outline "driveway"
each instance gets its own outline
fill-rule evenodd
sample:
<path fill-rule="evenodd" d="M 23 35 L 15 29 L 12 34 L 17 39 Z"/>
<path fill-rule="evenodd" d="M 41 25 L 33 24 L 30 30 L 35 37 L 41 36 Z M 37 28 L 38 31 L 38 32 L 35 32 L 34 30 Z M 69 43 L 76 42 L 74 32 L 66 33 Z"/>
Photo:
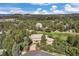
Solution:
<path fill-rule="evenodd" d="M 36 44 L 34 44 L 32 43 L 30 47 L 29 51 L 35 51 L 36 49 Z"/>
<path fill-rule="evenodd" d="M 31 51 L 27 53 L 22 56 L 51 56 L 53 55 L 40 51 Z"/>

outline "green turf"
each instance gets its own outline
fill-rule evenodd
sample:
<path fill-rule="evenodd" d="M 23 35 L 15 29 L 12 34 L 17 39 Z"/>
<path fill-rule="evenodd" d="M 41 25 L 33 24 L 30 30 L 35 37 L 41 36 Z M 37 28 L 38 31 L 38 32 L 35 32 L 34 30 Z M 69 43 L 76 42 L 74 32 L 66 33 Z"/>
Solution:
<path fill-rule="evenodd" d="M 45 32 L 43 33 L 55 39 L 63 40 L 67 40 L 67 37 L 71 35 L 77 35 L 72 33 L 59 32 L 53 32 L 47 33 L 49 32 Z"/>

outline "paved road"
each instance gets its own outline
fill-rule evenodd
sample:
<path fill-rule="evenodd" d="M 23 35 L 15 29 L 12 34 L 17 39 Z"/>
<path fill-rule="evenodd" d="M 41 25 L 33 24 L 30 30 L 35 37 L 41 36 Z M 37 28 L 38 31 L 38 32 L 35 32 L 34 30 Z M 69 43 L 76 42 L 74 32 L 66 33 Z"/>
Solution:
<path fill-rule="evenodd" d="M 49 54 L 41 51 L 31 51 L 27 53 L 22 56 L 53 56 Z"/>

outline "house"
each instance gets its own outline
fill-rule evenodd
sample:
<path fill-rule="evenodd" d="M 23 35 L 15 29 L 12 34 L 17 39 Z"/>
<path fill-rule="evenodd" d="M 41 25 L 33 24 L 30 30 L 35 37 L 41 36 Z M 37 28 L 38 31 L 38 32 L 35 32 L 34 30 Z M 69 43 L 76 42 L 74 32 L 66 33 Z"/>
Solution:
<path fill-rule="evenodd" d="M 41 39 L 41 38 L 43 34 L 33 34 L 29 37 L 31 38 L 33 43 L 40 43 Z"/>
<path fill-rule="evenodd" d="M 16 20 L 14 19 L 0 19 L 0 22 L 5 22 L 9 21 L 14 22 Z"/>
<path fill-rule="evenodd" d="M 4 53 L 2 52 L 7 50 L 5 49 L 0 49 L 0 56 Z"/>
<path fill-rule="evenodd" d="M 61 32 L 57 30 L 56 30 L 55 32 Z"/>
<path fill-rule="evenodd" d="M 2 30 L 1 32 L 0 30 L 0 35 L 3 34 Z"/>
<path fill-rule="evenodd" d="M 33 43 L 40 43 L 41 39 L 41 37 L 44 35 L 42 34 L 33 34 L 29 37 L 31 38 Z M 45 36 L 47 40 L 46 43 L 51 45 L 53 43 L 54 39 L 50 38 L 46 35 Z"/>
<path fill-rule="evenodd" d="M 14 19 L 5 19 L 5 21 L 12 21 L 12 22 L 16 20 Z"/>
<path fill-rule="evenodd" d="M 54 39 L 50 38 L 46 35 L 46 39 L 47 39 L 46 43 L 50 45 L 53 43 Z"/>

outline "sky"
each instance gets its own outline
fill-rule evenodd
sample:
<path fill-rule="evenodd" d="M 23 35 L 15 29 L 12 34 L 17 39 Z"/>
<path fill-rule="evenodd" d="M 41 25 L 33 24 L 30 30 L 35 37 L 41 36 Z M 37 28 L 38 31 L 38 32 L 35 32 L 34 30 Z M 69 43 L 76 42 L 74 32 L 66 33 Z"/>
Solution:
<path fill-rule="evenodd" d="M 70 14 L 79 13 L 79 3 L 0 3 L 0 14 Z"/>

